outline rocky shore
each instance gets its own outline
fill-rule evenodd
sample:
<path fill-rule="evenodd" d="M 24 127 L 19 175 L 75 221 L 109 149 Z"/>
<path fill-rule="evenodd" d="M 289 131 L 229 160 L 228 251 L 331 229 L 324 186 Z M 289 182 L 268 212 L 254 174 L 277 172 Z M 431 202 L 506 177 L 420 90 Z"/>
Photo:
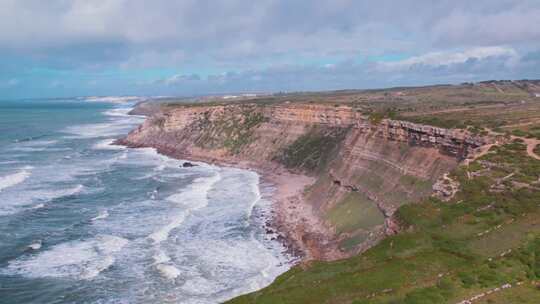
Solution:
<path fill-rule="evenodd" d="M 267 164 L 263 166 L 247 161 L 238 161 L 200 155 L 189 155 L 173 149 L 162 148 L 154 146 L 147 146 L 131 142 L 125 138 L 117 140 L 114 144 L 135 148 L 151 147 L 156 149 L 158 153 L 181 160 L 200 161 L 226 167 L 232 167 L 254 171 L 260 174 L 262 182 L 270 185 L 274 190 L 270 198 L 273 206 L 272 213 L 266 227 L 266 231 L 285 245 L 289 254 L 303 261 L 316 260 L 331 260 L 343 257 L 343 253 L 330 241 L 334 236 L 334 231 L 323 222 L 306 202 L 303 195 L 305 190 L 315 182 L 315 178 L 304 175 L 292 173 L 277 164 Z"/>

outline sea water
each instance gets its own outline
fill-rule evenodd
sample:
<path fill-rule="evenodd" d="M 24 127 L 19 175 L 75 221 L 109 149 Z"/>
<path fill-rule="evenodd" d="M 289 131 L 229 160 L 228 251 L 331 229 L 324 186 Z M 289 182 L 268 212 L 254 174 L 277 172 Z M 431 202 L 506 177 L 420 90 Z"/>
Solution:
<path fill-rule="evenodd" d="M 259 176 L 254 172 L 199 163 L 195 167 L 182 168 L 182 161 L 166 157 L 149 148 L 133 149 L 112 145 L 114 139 L 123 136 L 145 119 L 127 114 L 136 99 L 79 99 L 60 100 L 32 100 L 0 101 L 0 303 L 218 303 L 238 295 L 262 288 L 289 268 L 290 260 L 281 244 L 268 238 L 263 227 L 269 212 L 269 202 L 260 196 Z"/>

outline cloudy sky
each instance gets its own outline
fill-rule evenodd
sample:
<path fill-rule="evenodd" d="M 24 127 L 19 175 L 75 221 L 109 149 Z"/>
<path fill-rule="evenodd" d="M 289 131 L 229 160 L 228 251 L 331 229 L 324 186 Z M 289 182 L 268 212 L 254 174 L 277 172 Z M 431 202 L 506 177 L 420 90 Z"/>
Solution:
<path fill-rule="evenodd" d="M 336 0 L 49 0 L 0 0 L 0 98 L 48 97 L 92 95 L 191 95 L 228 92 L 321 90 L 349 88 L 365 88 L 502 79 L 540 78 L 540 0 L 453 0 L 449 1 L 415 0 L 388 1 Z"/>

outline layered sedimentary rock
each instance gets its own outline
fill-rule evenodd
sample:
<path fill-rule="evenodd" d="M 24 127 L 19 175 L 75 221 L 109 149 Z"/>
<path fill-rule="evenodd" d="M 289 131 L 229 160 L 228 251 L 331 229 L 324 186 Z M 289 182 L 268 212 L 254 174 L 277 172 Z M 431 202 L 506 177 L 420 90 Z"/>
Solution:
<path fill-rule="evenodd" d="M 317 182 L 305 191 L 304 200 L 327 226 L 332 233 L 310 238 L 309 226 L 305 228 L 305 241 L 326 244 L 315 257 L 329 259 L 336 256 L 324 255 L 329 243 L 350 255 L 364 250 L 382 238 L 386 234 L 393 233 L 399 228 L 391 216 L 400 205 L 417 201 L 432 194 L 432 184 L 445 173 L 452 169 L 474 149 L 484 144 L 486 139 L 464 131 L 450 130 L 403 121 L 384 119 L 376 123 L 352 107 L 317 104 L 280 103 L 268 105 L 252 104 L 167 106 L 147 119 L 143 125 L 129 134 L 123 143 L 133 146 L 150 146 L 170 155 L 187 158 L 239 164 L 265 170 L 277 170 L 284 167 L 292 171 L 314 176 Z M 328 142 L 335 146 L 328 148 Z"/>

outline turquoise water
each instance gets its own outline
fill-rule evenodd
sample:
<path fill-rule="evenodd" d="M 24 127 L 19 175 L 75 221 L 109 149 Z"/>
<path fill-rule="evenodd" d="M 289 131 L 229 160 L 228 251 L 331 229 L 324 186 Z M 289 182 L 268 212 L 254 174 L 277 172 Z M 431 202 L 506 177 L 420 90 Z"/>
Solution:
<path fill-rule="evenodd" d="M 217 303 L 243 293 L 262 288 L 289 267 L 289 259 L 282 253 L 284 248 L 265 234 L 263 226 L 268 210 L 269 202 L 261 198 L 258 174 L 249 171 L 201 164 L 192 168 L 181 168 L 182 162 L 158 154 L 152 149 L 129 149 L 109 144 L 115 139 L 122 136 L 142 122 L 144 118 L 126 115 L 132 104 L 91 102 L 81 99 L 66 100 L 0 101 L 0 303 Z"/>

